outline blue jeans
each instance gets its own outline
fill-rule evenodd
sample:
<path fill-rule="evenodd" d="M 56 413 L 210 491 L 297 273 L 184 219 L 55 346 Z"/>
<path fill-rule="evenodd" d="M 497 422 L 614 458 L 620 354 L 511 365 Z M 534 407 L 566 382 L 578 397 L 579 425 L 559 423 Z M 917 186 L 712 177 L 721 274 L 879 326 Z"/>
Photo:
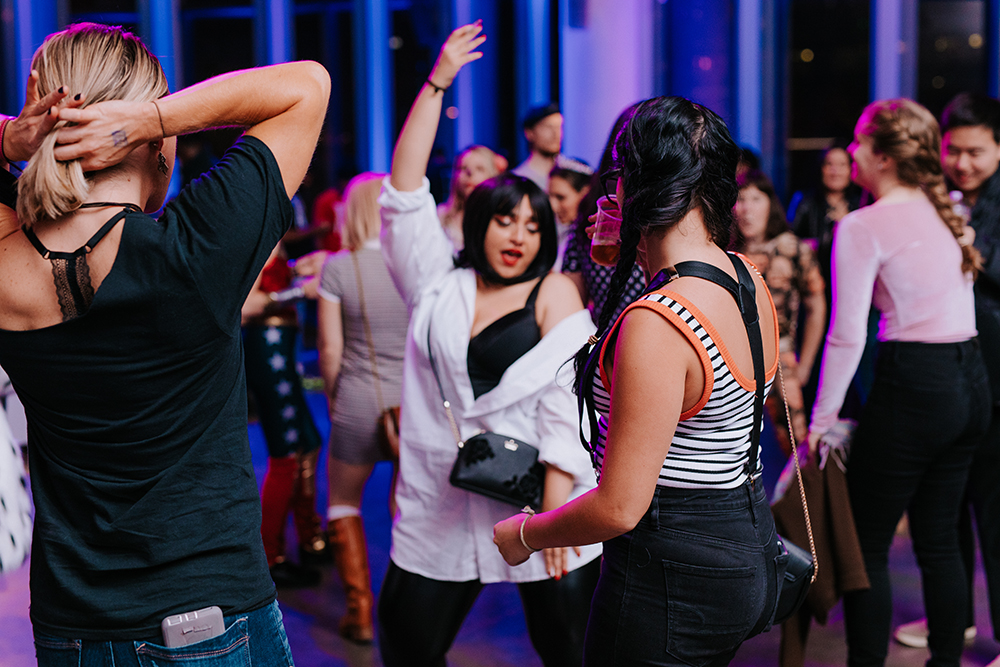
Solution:
<path fill-rule="evenodd" d="M 973 456 L 988 427 L 992 410 L 989 384 L 977 340 L 951 344 L 930 344 L 910 342 L 886 342 L 879 345 L 875 382 L 852 444 L 847 480 L 857 532 L 871 589 L 844 595 L 845 622 L 849 667 L 880 667 L 885 663 L 892 620 L 892 598 L 887 556 L 902 512 L 908 511 L 911 536 L 921 575 L 929 631 L 930 667 L 958 667 L 967 619 L 968 591 L 958 536 L 959 513 Z"/>
<path fill-rule="evenodd" d="M 780 583 L 783 579 L 788 556 L 779 552 L 773 519 L 761 482 L 729 490 L 658 488 L 648 511 L 632 531 L 604 543 L 604 560 L 592 605 L 585 643 L 584 666 L 658 665 L 719 666 L 728 664 L 743 641 L 771 627 Z"/>
<path fill-rule="evenodd" d="M 170 665 L 184 665 L 188 667 L 248 667 L 252 665 L 271 667 L 293 667 L 293 660 L 282 622 L 278 602 L 274 602 L 252 612 L 224 617 L 227 629 L 222 635 L 186 646 L 169 648 L 147 641 L 122 640 L 117 641 L 84 640 L 55 637 L 35 631 L 34 637 L 38 667 L 166 667 Z"/>

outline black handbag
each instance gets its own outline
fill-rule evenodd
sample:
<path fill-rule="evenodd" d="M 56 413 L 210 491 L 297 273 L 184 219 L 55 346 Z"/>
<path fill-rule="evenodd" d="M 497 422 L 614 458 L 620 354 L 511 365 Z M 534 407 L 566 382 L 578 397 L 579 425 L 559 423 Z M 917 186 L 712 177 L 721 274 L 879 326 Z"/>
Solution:
<path fill-rule="evenodd" d="M 546 467 L 538 461 L 538 451 L 535 447 L 516 439 L 493 432 L 481 432 L 462 442 L 458 442 L 459 452 L 449 478 L 453 486 L 498 500 L 519 507 L 529 506 L 537 511 L 541 506 Z"/>
<path fill-rule="evenodd" d="M 727 289 L 736 301 L 742 315 L 749 339 L 756 383 L 754 410 L 754 426 L 751 430 L 751 444 L 747 465 L 748 476 L 752 473 L 758 458 L 760 433 L 763 411 L 765 382 L 762 340 L 756 304 L 755 287 L 749 272 L 737 256 L 729 254 L 739 280 L 738 284 L 727 274 L 716 267 L 705 263 L 693 261 L 678 263 L 668 274 L 669 279 L 679 276 L 692 276 L 708 280 Z M 789 431 L 809 542 L 810 550 L 806 551 L 782 536 L 778 536 L 779 547 L 788 555 L 787 565 L 777 601 L 774 620 L 775 624 L 783 623 L 795 613 L 805 600 L 810 586 L 815 580 L 817 572 L 816 553 L 789 409 L 785 399 L 786 416 L 789 422 Z M 778 371 L 783 400 L 785 395 L 781 365 L 779 360 Z"/>
<path fill-rule="evenodd" d="M 449 403 L 445 396 L 434 360 L 429 329 L 428 334 L 428 356 L 446 414 L 458 447 L 458 454 L 448 480 L 453 486 L 518 507 L 529 506 L 536 511 L 541 507 L 546 469 L 540 461 L 537 448 L 518 439 L 492 432 L 482 431 L 463 442 Z"/>

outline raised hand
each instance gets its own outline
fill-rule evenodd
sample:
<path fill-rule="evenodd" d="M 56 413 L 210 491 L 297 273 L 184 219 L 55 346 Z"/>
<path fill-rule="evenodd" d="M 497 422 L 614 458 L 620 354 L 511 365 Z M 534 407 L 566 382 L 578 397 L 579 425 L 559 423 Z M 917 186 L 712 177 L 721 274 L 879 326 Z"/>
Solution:
<path fill-rule="evenodd" d="M 153 102 L 133 102 L 113 100 L 98 103 L 83 109 L 65 109 L 60 114 L 60 119 L 76 125 L 66 125 L 58 130 L 54 155 L 57 160 L 64 161 L 79 159 L 85 172 L 101 170 L 119 163 L 140 143 L 160 139 L 162 134 L 156 107 Z"/>
<path fill-rule="evenodd" d="M 2 154 L 12 161 L 29 160 L 61 117 L 61 113 L 68 109 L 84 104 L 84 100 L 69 97 L 69 91 L 63 86 L 41 98 L 38 88 L 39 73 L 32 69 L 27 84 L 25 104 L 19 115 L 7 124 L 3 137 Z"/>
<path fill-rule="evenodd" d="M 457 74 L 464 65 L 482 57 L 482 53 L 474 50 L 486 41 L 486 37 L 482 32 L 482 22 L 480 21 L 460 27 L 452 32 L 442 47 L 434 67 L 428 80 L 433 86 L 443 89 L 449 87 Z"/>

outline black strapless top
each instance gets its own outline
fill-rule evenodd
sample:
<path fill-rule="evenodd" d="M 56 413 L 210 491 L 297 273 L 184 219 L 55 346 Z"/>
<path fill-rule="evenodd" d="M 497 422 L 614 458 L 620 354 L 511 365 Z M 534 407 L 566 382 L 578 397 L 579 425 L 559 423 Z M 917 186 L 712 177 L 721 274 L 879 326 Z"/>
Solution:
<path fill-rule="evenodd" d="M 498 385 L 503 374 L 513 363 L 537 344 L 541 338 L 541 333 L 535 318 L 535 302 L 543 279 L 536 284 L 523 308 L 509 313 L 496 320 L 471 339 L 468 347 L 467 366 L 475 398 L 493 389 Z"/>

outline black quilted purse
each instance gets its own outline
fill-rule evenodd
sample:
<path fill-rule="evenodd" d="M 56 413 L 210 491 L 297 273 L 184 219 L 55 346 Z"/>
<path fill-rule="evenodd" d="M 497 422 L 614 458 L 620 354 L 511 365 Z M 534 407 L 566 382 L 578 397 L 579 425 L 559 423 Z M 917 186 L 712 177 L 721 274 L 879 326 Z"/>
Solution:
<path fill-rule="evenodd" d="M 529 506 L 536 511 L 541 507 L 545 476 L 545 466 L 538 461 L 539 453 L 537 448 L 518 439 L 492 432 L 482 431 L 463 442 L 449 403 L 445 396 L 434 362 L 429 330 L 428 335 L 428 352 L 431 365 L 447 417 L 458 447 L 458 454 L 449 477 L 450 482 L 453 486 L 519 507 Z"/>

